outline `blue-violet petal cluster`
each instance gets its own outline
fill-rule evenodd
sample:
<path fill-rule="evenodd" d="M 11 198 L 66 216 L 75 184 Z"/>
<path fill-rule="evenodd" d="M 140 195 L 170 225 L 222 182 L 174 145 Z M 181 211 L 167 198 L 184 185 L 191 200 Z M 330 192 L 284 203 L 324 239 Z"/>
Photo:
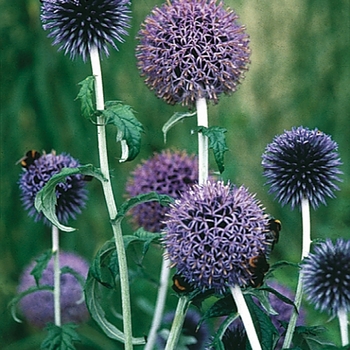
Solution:
<path fill-rule="evenodd" d="M 170 104 L 178 103 L 191 106 L 201 97 L 217 103 L 219 94 L 234 92 L 242 79 L 249 63 L 250 51 L 248 46 L 250 37 L 245 33 L 245 27 L 236 23 L 238 18 L 235 12 L 229 9 L 225 10 L 222 3 L 215 0 L 175 0 L 154 9 L 145 20 L 139 33 L 140 44 L 136 48 L 136 56 L 141 74 L 146 77 L 145 83 L 151 89 L 155 91 L 156 95 Z"/>
<path fill-rule="evenodd" d="M 61 290 L 60 306 L 61 308 L 61 319 L 62 323 L 66 323 L 70 322 L 81 323 L 89 319 L 89 313 L 84 302 L 83 287 L 74 275 L 69 273 L 65 273 L 60 276 Z M 25 296 L 20 300 L 19 305 L 20 310 L 30 324 L 37 327 L 42 328 L 49 322 L 54 323 L 54 297 L 52 291 L 36 291 Z M 65 252 L 61 252 L 59 258 L 61 268 L 67 266 L 85 279 L 87 276 L 89 265 L 83 258 L 73 253 Z M 34 260 L 25 268 L 21 275 L 18 290 L 19 293 L 23 292 L 32 287 L 36 286 L 35 278 L 30 274 L 36 264 Z M 54 263 L 52 257 L 43 273 L 39 283 L 40 286 L 54 286 Z"/>
<path fill-rule="evenodd" d="M 52 176 L 60 172 L 62 168 L 74 168 L 80 166 L 79 162 L 69 155 L 64 153 L 57 156 L 55 150 L 50 153 L 42 155 L 31 164 L 28 168 L 24 168 L 19 181 L 19 185 L 21 193 L 21 199 L 25 209 L 28 210 L 30 216 L 34 217 L 36 221 L 43 220 L 45 223 L 49 223 L 42 213 L 38 213 L 34 205 L 36 194 L 42 189 Z M 66 177 L 66 181 L 58 184 L 56 187 L 56 195 L 57 199 L 56 212 L 59 221 L 66 224 L 70 218 L 75 218 L 77 214 L 81 213 L 81 210 L 85 205 L 87 198 L 86 182 L 83 176 L 79 174 Z"/>
<path fill-rule="evenodd" d="M 99 51 L 103 51 L 107 55 L 109 54 L 108 45 L 110 45 L 117 50 L 116 41 L 123 42 L 122 36 L 127 34 L 126 28 L 129 27 L 130 0 L 42 0 L 41 15 L 41 19 L 44 30 L 49 30 L 49 36 L 54 39 L 53 45 L 59 45 L 59 49 L 62 50 L 72 58 L 76 56 L 81 56 L 86 62 L 92 47 L 96 47 Z"/>
<path fill-rule="evenodd" d="M 126 190 L 129 197 L 131 197 L 154 191 L 176 198 L 190 186 L 198 181 L 198 163 L 197 158 L 193 155 L 189 155 L 184 151 L 179 151 L 165 150 L 160 153 L 156 153 L 149 159 L 142 162 L 133 172 L 127 183 Z M 168 207 L 161 206 L 158 202 L 147 202 L 138 205 L 131 209 L 132 218 L 135 224 L 142 227 L 151 232 L 160 232 L 163 226 L 162 222 L 165 218 L 165 213 L 169 210 Z"/>
<path fill-rule="evenodd" d="M 260 203 L 244 186 L 238 187 L 220 182 L 208 182 L 203 185 L 194 185 L 187 191 L 172 205 L 165 222 L 165 230 L 164 242 L 172 267 L 176 267 L 177 273 L 182 275 L 186 281 L 201 290 L 212 289 L 219 294 L 223 294 L 229 286 L 237 285 L 242 286 L 249 285 L 254 278 L 249 270 L 249 259 L 253 258 L 265 253 L 267 246 L 265 232 L 267 224 L 267 220 Z"/>
<path fill-rule="evenodd" d="M 324 242 L 317 244 L 314 249 L 314 252 L 309 254 L 304 260 L 302 264 L 302 270 L 304 286 L 304 290 L 308 300 L 318 309 L 322 311 L 327 311 L 334 316 L 340 309 L 350 312 L 350 240 L 345 240 L 341 238 L 334 243 L 329 238 Z"/>
<path fill-rule="evenodd" d="M 262 157 L 262 165 L 264 169 L 264 174 L 267 179 L 267 183 L 270 187 L 269 192 L 274 193 L 282 205 L 290 204 L 292 208 L 300 206 L 303 198 L 307 198 L 315 210 L 321 203 L 326 204 L 326 197 L 334 197 L 334 191 L 340 188 L 333 182 L 340 181 L 338 175 L 342 173 L 339 169 L 341 162 L 337 151 L 338 145 L 330 137 L 316 129 L 312 130 L 301 126 L 290 131 L 286 131 L 281 135 L 275 137 L 272 143 L 267 146 Z"/>

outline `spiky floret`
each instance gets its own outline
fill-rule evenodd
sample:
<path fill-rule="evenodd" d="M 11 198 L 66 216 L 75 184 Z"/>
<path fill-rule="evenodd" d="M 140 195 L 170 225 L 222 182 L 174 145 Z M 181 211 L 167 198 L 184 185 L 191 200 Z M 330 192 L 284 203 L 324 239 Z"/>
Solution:
<path fill-rule="evenodd" d="M 334 197 L 334 191 L 339 189 L 335 182 L 340 180 L 338 176 L 342 172 L 338 169 L 341 163 L 337 150 L 338 146 L 330 137 L 316 129 L 312 130 L 300 126 L 275 137 L 272 143 L 267 146 L 262 157 L 262 165 L 264 169 L 264 174 L 267 179 L 266 184 L 270 186 L 269 192 L 275 194 L 277 199 L 284 205 L 289 203 L 292 208 L 296 207 L 300 207 L 302 199 L 307 198 L 315 210 L 321 203 L 326 205 L 326 197 Z"/>
<path fill-rule="evenodd" d="M 334 243 L 329 239 L 314 246 L 314 252 L 309 254 L 304 260 L 302 264 L 302 273 L 304 285 L 304 290 L 308 300 L 318 309 L 334 315 L 341 309 L 350 312 L 350 240 L 340 238 Z"/>
<path fill-rule="evenodd" d="M 260 203 L 244 186 L 238 187 L 220 182 L 208 182 L 203 185 L 194 185 L 187 191 L 172 205 L 165 222 L 164 244 L 172 266 L 190 283 L 201 290 L 214 289 L 216 293 L 221 294 L 225 292 L 228 286 L 237 284 L 241 286 L 249 285 L 252 281 L 253 277 L 249 270 L 249 259 L 253 258 L 266 251 L 267 242 L 265 234 L 267 220 Z"/>
<path fill-rule="evenodd" d="M 60 172 L 62 168 L 74 168 L 80 166 L 79 162 L 69 155 L 64 153 L 57 155 L 55 151 L 50 152 L 52 153 L 42 155 L 26 168 L 24 168 L 19 181 L 19 185 L 21 193 L 21 198 L 24 208 L 28 211 L 30 216 L 34 217 L 36 221 L 42 220 L 46 223 L 49 223 L 42 213 L 38 213 L 34 205 L 36 194 L 42 189 L 52 176 Z M 56 187 L 56 195 L 57 199 L 56 212 L 59 221 L 66 224 L 69 218 L 75 218 L 77 214 L 81 213 L 81 210 L 85 205 L 87 198 L 86 182 L 83 176 L 79 174 L 66 177 L 66 181 L 58 184 Z"/>
<path fill-rule="evenodd" d="M 193 155 L 188 155 L 185 151 L 165 150 L 160 153 L 156 153 L 150 158 L 142 162 L 133 172 L 127 183 L 126 190 L 129 196 L 133 197 L 145 193 L 155 191 L 160 194 L 165 194 L 177 199 L 180 194 L 193 184 L 197 182 L 198 176 L 198 163 L 197 158 Z M 134 223 L 145 228 L 147 230 L 153 232 L 159 232 L 163 226 L 162 222 L 165 218 L 165 214 L 168 210 L 168 207 L 161 206 L 158 202 L 146 202 L 138 205 L 131 209 L 132 218 Z"/>
<path fill-rule="evenodd" d="M 126 28 L 129 28 L 130 0 L 43 0 L 41 10 L 41 18 L 44 30 L 49 30 L 49 36 L 54 39 L 53 45 L 59 45 L 59 49 L 62 50 L 72 58 L 76 56 L 80 56 L 86 61 L 93 46 L 107 55 L 109 55 L 108 44 L 117 50 L 116 41 L 123 42 L 122 36 L 127 34 Z"/>
<path fill-rule="evenodd" d="M 234 92 L 242 79 L 250 61 L 249 39 L 244 26 L 237 24 L 238 17 L 235 12 L 229 9 L 224 9 L 223 3 L 215 0 L 176 0 L 153 9 L 150 15 L 146 18 L 139 33 L 140 44 L 136 48 L 136 56 L 141 74 L 146 77 L 145 83 L 150 89 L 155 90 L 157 96 L 171 104 L 194 105 L 199 98 L 205 98 L 217 103 L 219 94 Z"/>

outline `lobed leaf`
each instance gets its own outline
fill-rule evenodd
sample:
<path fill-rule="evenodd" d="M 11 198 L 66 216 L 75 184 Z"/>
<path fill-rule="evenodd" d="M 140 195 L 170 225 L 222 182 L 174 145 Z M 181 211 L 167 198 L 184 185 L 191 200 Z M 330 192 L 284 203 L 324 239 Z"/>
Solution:
<path fill-rule="evenodd" d="M 23 323 L 22 322 L 16 315 L 16 308 L 19 301 L 25 296 L 38 291 L 44 291 L 44 290 L 53 292 L 54 288 L 52 286 L 44 285 L 42 286 L 33 286 L 22 292 L 17 295 L 11 300 L 8 306 L 10 308 L 11 314 L 14 320 L 19 323 Z"/>
<path fill-rule="evenodd" d="M 195 116 L 197 112 L 189 113 L 191 112 L 177 112 L 163 125 L 162 130 L 164 138 L 164 143 L 166 143 L 166 139 L 167 133 L 172 127 L 184 119 L 190 117 Z"/>
<path fill-rule="evenodd" d="M 124 333 L 107 320 L 106 315 L 102 307 L 98 301 L 102 299 L 101 294 L 99 287 L 98 282 L 91 273 L 90 270 L 88 276 L 85 286 L 84 290 L 86 303 L 91 316 L 94 320 L 100 327 L 107 336 L 112 339 L 117 340 L 123 343 L 125 342 L 125 338 Z M 135 345 L 141 345 L 145 344 L 145 339 L 140 337 L 138 338 L 133 337 L 131 342 Z"/>
<path fill-rule="evenodd" d="M 79 83 L 77 84 L 81 86 L 81 87 L 76 99 L 80 99 L 81 103 L 81 112 L 83 116 L 87 119 L 90 119 L 93 115 L 95 111 L 95 109 L 93 103 L 93 96 L 94 84 L 95 78 L 92 76 L 90 76 L 85 79 Z"/>
<path fill-rule="evenodd" d="M 120 162 L 133 160 L 138 154 L 140 150 L 141 146 L 141 135 L 144 131 L 142 124 L 137 120 L 131 107 L 127 105 L 125 105 L 118 101 L 108 101 L 105 105 L 105 110 L 101 111 L 103 116 L 105 117 L 108 124 L 112 124 L 116 126 L 118 130 L 116 141 L 121 142 L 125 141 L 128 150 L 123 149 L 123 154 Z"/>
<path fill-rule="evenodd" d="M 43 271 L 45 270 L 53 254 L 52 249 L 48 249 L 41 255 L 36 259 L 35 258 L 36 264 L 30 274 L 33 275 L 34 278 L 37 286 L 39 286 L 39 282 L 42 276 Z"/>
<path fill-rule="evenodd" d="M 129 210 L 133 207 L 139 204 L 152 201 L 156 201 L 158 202 L 163 206 L 168 206 L 169 204 L 175 202 L 173 198 L 169 196 L 164 194 L 160 194 L 154 191 L 147 193 L 136 196 L 131 198 L 122 204 L 119 209 L 119 212 L 115 220 L 120 220 L 124 217 L 128 210 Z"/>
<path fill-rule="evenodd" d="M 75 228 L 69 227 L 61 224 L 58 220 L 56 213 L 56 206 L 57 202 L 56 191 L 56 186 L 60 183 L 65 181 L 67 176 L 70 176 L 78 174 L 92 176 L 96 178 L 101 181 L 105 181 L 105 179 L 99 170 L 91 165 L 80 166 L 82 167 L 72 168 L 64 168 L 57 174 L 53 175 L 50 179 L 45 185 L 37 194 L 35 200 L 35 207 L 38 212 L 42 212 L 51 223 L 59 229 L 66 232 L 71 232 L 75 230 Z"/>
<path fill-rule="evenodd" d="M 274 349 L 279 337 L 279 334 L 275 327 L 272 323 L 271 320 L 259 306 L 255 304 L 255 303 L 250 295 L 244 295 L 248 307 L 255 327 L 261 344 L 262 346 L 262 350 L 269 350 Z"/>
<path fill-rule="evenodd" d="M 220 173 L 221 173 L 225 170 L 224 163 L 224 154 L 228 149 L 226 144 L 225 135 L 224 135 L 227 131 L 227 129 L 220 127 L 215 126 L 207 128 L 203 126 L 200 126 L 197 128 L 198 132 L 203 132 L 203 135 L 207 136 L 209 141 L 209 146 L 213 151 L 214 157 Z"/>
<path fill-rule="evenodd" d="M 41 350 L 75 350 L 74 342 L 79 342 L 81 341 L 79 336 L 75 329 L 78 326 L 72 323 L 68 323 L 61 326 L 57 326 L 53 324 L 48 325 L 45 329 L 48 331 L 48 335 L 44 340 L 41 345 Z"/>

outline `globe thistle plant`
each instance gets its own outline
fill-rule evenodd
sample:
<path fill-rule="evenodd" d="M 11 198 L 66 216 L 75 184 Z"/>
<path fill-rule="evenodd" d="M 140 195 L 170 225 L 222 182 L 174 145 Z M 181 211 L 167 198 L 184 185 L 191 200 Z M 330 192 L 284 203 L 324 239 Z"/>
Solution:
<path fill-rule="evenodd" d="M 309 254 L 304 260 L 302 264 L 302 271 L 305 293 L 309 301 L 318 309 L 322 311 L 326 311 L 333 315 L 337 314 L 340 309 L 350 312 L 350 240 L 338 239 L 334 244 L 329 238 L 325 241 L 314 246 L 314 252 Z"/>
<path fill-rule="evenodd" d="M 126 190 L 129 196 L 135 196 L 153 191 L 171 196 L 177 198 L 191 185 L 197 182 L 198 176 L 198 167 L 197 158 L 193 155 L 189 155 L 184 151 L 177 151 L 165 150 L 160 153 L 156 153 L 149 159 L 142 162 L 133 172 L 127 183 Z M 147 230 L 153 232 L 159 232 L 163 227 L 162 222 L 165 218 L 165 214 L 168 210 L 168 207 L 163 207 L 157 202 L 148 202 L 135 206 L 131 211 L 134 223 L 145 228 Z"/>
<path fill-rule="evenodd" d="M 194 105 L 198 99 L 203 98 L 217 102 L 219 94 L 234 92 L 243 77 L 249 63 L 250 50 L 248 46 L 249 39 L 244 26 L 237 24 L 238 17 L 235 12 L 229 9 L 224 9 L 223 3 L 215 0 L 175 0 L 170 3 L 154 8 L 152 12 L 145 20 L 139 33 L 140 44 L 136 48 L 136 56 L 141 74 L 147 77 L 145 81 L 148 87 L 155 91 L 156 95 L 171 104 Z"/>
<path fill-rule="evenodd" d="M 93 0 L 89 1 L 81 0 L 42 0 L 41 15 L 42 24 L 44 29 L 49 31 L 49 37 L 54 39 L 52 45 L 59 45 L 59 49 L 62 50 L 72 58 L 76 56 L 81 56 L 85 62 L 89 56 L 92 47 L 96 47 L 99 51 L 103 51 L 107 56 L 109 53 L 108 44 L 117 50 L 116 41 L 123 42 L 122 36 L 127 34 L 126 28 L 129 26 L 130 0 Z"/>
<path fill-rule="evenodd" d="M 34 217 L 36 221 L 42 220 L 46 223 L 49 223 L 42 213 L 38 213 L 34 205 L 36 194 L 42 189 L 52 176 L 60 172 L 62 168 L 74 168 L 80 166 L 79 162 L 69 155 L 64 153 L 57 155 L 55 151 L 50 152 L 52 153 L 42 155 L 30 165 L 24 168 L 19 181 L 19 185 L 21 193 L 21 199 L 25 209 L 28 210 L 30 216 Z M 78 174 L 67 177 L 65 182 L 59 183 L 56 187 L 56 195 L 57 199 L 56 212 L 59 221 L 65 223 L 71 218 L 75 218 L 80 212 L 85 205 L 87 198 L 87 192 L 83 175 Z"/>
<path fill-rule="evenodd" d="M 282 205 L 290 204 L 292 209 L 297 206 L 300 207 L 303 198 L 307 198 L 315 210 L 321 203 L 326 204 L 326 197 L 334 197 L 334 191 L 339 189 L 335 182 L 340 180 L 338 176 L 342 172 L 338 169 L 341 163 L 337 149 L 337 143 L 332 140 L 331 137 L 323 133 L 316 129 L 312 130 L 301 126 L 290 131 L 286 131 L 281 135 L 275 137 L 272 143 L 267 146 L 262 157 L 262 164 L 267 181 L 270 188 L 269 192 L 274 193 Z"/>
<path fill-rule="evenodd" d="M 260 203 L 244 186 L 238 187 L 220 182 L 208 182 L 202 186 L 196 185 L 182 194 L 180 198 L 172 205 L 165 222 L 165 230 L 164 242 L 171 264 L 184 279 L 201 290 L 212 289 L 219 294 L 223 294 L 230 285 L 245 286 L 251 284 L 253 277 L 249 269 L 249 259 L 265 253 L 267 245 L 265 231 L 267 220 Z"/>
<path fill-rule="evenodd" d="M 69 273 L 63 273 L 60 278 L 60 289 L 61 297 L 60 302 L 62 323 L 66 323 L 70 322 L 81 323 L 85 321 L 90 317 L 83 298 L 83 287 L 74 275 Z M 20 310 L 29 323 L 37 327 L 42 328 L 49 322 L 54 322 L 54 294 L 50 291 L 36 291 L 23 297 L 19 303 Z M 81 257 L 73 253 L 60 252 L 60 264 L 61 268 L 67 266 L 86 279 L 89 267 L 88 263 Z M 36 282 L 31 272 L 36 263 L 33 261 L 25 268 L 21 276 L 18 288 L 18 293 L 23 292 L 32 287 L 36 286 Z M 54 286 L 54 262 L 52 257 L 43 273 L 39 283 L 40 286 Z"/>

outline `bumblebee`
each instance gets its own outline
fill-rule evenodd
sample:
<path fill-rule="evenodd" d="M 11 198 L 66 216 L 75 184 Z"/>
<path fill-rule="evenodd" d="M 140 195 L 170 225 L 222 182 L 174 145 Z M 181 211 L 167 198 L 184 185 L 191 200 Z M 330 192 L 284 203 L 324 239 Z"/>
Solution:
<path fill-rule="evenodd" d="M 35 161 L 41 157 L 41 155 L 38 151 L 34 150 L 31 150 L 27 152 L 24 157 L 23 157 L 15 163 L 17 164 L 21 164 L 22 167 L 26 169 L 28 169 L 30 165 L 32 165 Z"/>
<path fill-rule="evenodd" d="M 266 274 L 269 269 L 270 265 L 267 262 L 266 257 L 264 253 L 260 252 L 259 255 L 250 258 L 248 262 L 248 270 L 252 276 L 251 283 L 252 287 L 256 288 L 261 286 L 263 282 L 265 274 Z"/>
<path fill-rule="evenodd" d="M 185 280 L 184 277 L 178 274 L 176 274 L 172 277 L 173 283 L 172 288 L 175 292 L 180 293 L 188 293 L 192 291 L 194 289 L 192 285 Z"/>
<path fill-rule="evenodd" d="M 280 232 L 282 228 L 281 223 L 281 221 L 273 218 L 272 218 L 270 219 L 269 219 L 267 228 L 268 234 L 268 238 L 271 239 L 272 243 L 271 250 L 275 247 L 273 246 L 278 243 L 279 239 Z"/>

